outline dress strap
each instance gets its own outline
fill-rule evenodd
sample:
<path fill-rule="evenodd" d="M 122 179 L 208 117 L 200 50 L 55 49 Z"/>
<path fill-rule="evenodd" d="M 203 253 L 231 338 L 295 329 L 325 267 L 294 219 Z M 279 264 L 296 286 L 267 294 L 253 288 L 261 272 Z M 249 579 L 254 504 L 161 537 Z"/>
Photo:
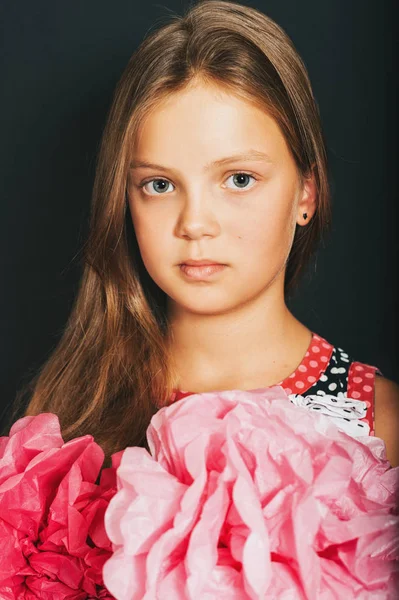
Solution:
<path fill-rule="evenodd" d="M 348 373 L 347 392 L 347 397 L 365 401 L 367 406 L 367 412 L 365 418 L 361 419 L 367 422 L 370 427 L 370 431 L 369 435 L 375 435 L 375 379 L 376 375 L 384 376 L 378 367 L 357 361 L 353 361 L 350 365 Z"/>

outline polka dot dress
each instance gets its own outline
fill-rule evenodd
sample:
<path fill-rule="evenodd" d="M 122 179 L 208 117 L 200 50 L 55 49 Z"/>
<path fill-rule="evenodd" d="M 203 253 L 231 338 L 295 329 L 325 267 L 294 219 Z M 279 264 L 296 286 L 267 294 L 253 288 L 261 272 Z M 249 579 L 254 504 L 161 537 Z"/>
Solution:
<path fill-rule="evenodd" d="M 375 424 L 374 419 L 374 387 L 376 375 L 384 375 L 377 367 L 353 360 L 343 349 L 332 345 L 314 332 L 306 353 L 296 370 L 283 380 L 275 384 L 283 386 L 287 394 L 299 394 L 305 397 L 309 395 L 340 395 L 349 405 L 351 398 L 365 401 L 367 408 L 366 416 L 359 420 L 367 422 L 370 428 L 369 435 L 374 435 Z M 172 395 L 171 402 L 175 401 L 193 393 L 176 389 Z"/>

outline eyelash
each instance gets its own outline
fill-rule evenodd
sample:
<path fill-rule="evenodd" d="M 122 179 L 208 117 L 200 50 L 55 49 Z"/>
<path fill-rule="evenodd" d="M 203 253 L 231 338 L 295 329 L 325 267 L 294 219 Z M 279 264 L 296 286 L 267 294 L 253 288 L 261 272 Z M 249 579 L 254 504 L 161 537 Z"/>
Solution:
<path fill-rule="evenodd" d="M 253 173 L 245 171 L 237 171 L 235 172 L 230 174 L 227 178 L 227 179 L 235 175 L 247 175 L 251 177 L 256 181 L 258 181 L 258 179 Z M 153 178 L 145 180 L 138 185 L 138 186 L 141 190 L 146 184 L 156 180 L 160 180 L 169 182 L 170 183 L 168 179 L 161 177 L 153 177 Z M 252 189 L 253 185 L 249 188 L 242 188 L 241 187 L 242 191 L 246 191 L 248 189 Z M 165 194 L 146 194 L 149 195 L 157 195 L 161 196 Z M 237 188 L 237 191 L 241 189 Z M 238 192 L 241 193 L 243 192 Z"/>

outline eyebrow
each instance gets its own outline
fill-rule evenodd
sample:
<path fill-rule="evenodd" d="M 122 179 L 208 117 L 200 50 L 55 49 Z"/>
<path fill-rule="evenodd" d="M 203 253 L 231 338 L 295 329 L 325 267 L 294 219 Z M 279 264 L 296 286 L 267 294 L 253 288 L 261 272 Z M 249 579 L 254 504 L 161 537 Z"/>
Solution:
<path fill-rule="evenodd" d="M 222 166 L 227 163 L 242 161 L 262 161 L 271 163 L 273 162 L 268 154 L 255 150 L 250 150 L 247 152 L 228 156 L 206 164 L 204 167 L 204 172 L 208 171 L 212 168 Z M 132 160 L 130 164 L 130 169 L 147 168 L 161 170 L 168 170 L 168 168 L 166 167 L 145 161 Z"/>

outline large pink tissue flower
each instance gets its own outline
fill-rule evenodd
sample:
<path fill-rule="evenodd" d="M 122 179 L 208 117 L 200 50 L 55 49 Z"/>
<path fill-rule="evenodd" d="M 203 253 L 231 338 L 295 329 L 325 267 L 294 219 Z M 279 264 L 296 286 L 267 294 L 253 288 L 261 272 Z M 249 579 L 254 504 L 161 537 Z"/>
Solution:
<path fill-rule="evenodd" d="M 115 550 L 103 568 L 105 585 L 118 600 L 209 600 L 214 599 L 233 600 L 256 599 L 291 600 L 394 599 L 399 567 L 399 521 L 397 499 L 399 468 L 392 468 L 386 458 L 384 441 L 368 435 L 356 439 L 341 431 L 325 416 L 292 404 L 280 385 L 264 390 L 214 392 L 190 395 L 159 411 L 152 419 L 147 435 L 151 455 L 143 448 L 134 447 L 125 449 L 117 474 L 118 489 L 105 513 L 105 527 Z"/>
<path fill-rule="evenodd" d="M 62 438 L 58 418 L 53 414 L 45 413 L 32 417 L 25 417 L 17 421 L 10 430 L 10 436 L 0 437 L 0 596 L 1 600 L 22 599 L 62 600 L 113 599 L 103 584 L 102 569 L 104 562 L 111 554 L 111 545 L 104 527 L 104 512 L 116 490 L 115 468 L 103 469 L 99 485 L 96 481 L 105 455 L 89 434 L 64 443 Z M 116 454 L 114 468 L 119 463 Z"/>

